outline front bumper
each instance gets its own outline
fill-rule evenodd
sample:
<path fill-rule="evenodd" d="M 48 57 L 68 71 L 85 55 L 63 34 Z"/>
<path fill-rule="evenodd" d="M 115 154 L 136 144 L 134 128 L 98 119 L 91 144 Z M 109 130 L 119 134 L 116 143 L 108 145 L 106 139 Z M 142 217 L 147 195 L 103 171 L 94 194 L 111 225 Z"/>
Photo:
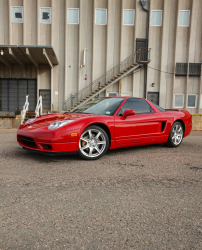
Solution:
<path fill-rule="evenodd" d="M 28 131 L 23 129 L 19 129 L 17 135 L 17 140 L 18 142 L 23 148 L 33 150 L 39 152 L 51 154 L 57 153 L 74 152 L 78 151 L 78 142 L 70 141 L 70 140 L 69 136 L 65 128 L 63 128 L 53 131 L 46 131 L 42 129 Z"/>

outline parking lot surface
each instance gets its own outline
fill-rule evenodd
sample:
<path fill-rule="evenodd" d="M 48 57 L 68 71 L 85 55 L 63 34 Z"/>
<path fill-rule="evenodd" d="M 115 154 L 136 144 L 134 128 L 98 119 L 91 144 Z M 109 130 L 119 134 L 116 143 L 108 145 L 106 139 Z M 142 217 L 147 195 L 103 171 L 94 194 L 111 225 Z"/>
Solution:
<path fill-rule="evenodd" d="M 85 161 L 76 156 L 62 156 L 52 157 L 34 153 L 22 149 L 16 142 L 16 130 L 0 130 L 0 249 L 128 249 L 202 249 L 202 132 L 192 132 L 178 148 L 168 148 L 162 145 L 143 146 L 109 151 L 105 156 L 96 161 Z"/>

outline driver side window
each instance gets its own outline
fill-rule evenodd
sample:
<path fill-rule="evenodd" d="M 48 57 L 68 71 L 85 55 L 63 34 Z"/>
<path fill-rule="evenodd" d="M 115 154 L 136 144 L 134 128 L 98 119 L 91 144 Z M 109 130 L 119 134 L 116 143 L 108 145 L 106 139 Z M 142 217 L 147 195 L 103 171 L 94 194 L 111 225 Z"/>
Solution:
<path fill-rule="evenodd" d="M 122 116 L 125 110 L 128 109 L 133 109 L 135 112 L 135 114 L 140 114 L 153 113 L 155 112 L 147 102 L 143 99 L 133 98 L 131 98 L 127 100 L 126 101 L 122 107 L 119 111 L 117 115 L 120 116 Z"/>

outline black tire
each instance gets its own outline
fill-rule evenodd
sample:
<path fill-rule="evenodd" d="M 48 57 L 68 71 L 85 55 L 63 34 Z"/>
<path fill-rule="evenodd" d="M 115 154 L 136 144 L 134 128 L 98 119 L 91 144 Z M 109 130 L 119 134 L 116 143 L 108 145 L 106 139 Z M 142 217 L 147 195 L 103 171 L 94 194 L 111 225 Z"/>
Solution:
<path fill-rule="evenodd" d="M 166 144 L 166 146 L 173 147 L 177 147 L 181 144 L 183 139 L 184 133 L 183 125 L 179 122 L 175 122 L 172 126 L 170 131 L 168 140 Z"/>
<path fill-rule="evenodd" d="M 109 139 L 107 133 L 100 127 L 95 125 L 91 125 L 84 130 L 80 138 L 79 143 L 79 154 L 81 157 L 82 158 L 86 160 L 96 160 L 103 156 L 108 150 L 109 148 Z"/>

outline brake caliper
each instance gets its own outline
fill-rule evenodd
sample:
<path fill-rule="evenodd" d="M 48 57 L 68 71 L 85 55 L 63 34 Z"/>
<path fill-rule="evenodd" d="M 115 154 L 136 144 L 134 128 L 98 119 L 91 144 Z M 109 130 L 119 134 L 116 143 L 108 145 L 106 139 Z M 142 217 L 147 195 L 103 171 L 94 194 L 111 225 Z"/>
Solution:
<path fill-rule="evenodd" d="M 87 144 L 86 143 L 85 141 L 82 141 L 81 145 L 82 143 L 82 147 L 83 147 Z M 88 139 L 88 137 L 86 136 L 82 138 Z"/>

